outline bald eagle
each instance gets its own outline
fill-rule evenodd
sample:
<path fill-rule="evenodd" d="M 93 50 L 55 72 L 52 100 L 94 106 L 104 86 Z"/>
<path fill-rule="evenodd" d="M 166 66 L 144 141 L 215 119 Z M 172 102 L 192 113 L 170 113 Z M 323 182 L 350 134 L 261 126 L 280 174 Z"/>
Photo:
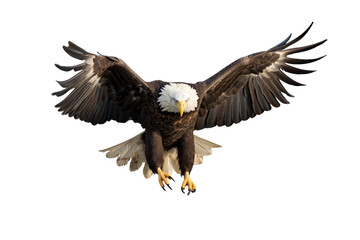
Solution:
<path fill-rule="evenodd" d="M 138 170 L 144 162 L 143 174 L 147 179 L 153 174 L 157 174 L 160 186 L 165 190 L 165 185 L 171 189 L 169 180 L 174 180 L 171 176 L 173 169 L 184 177 L 181 187 L 182 193 L 187 188 L 189 194 L 196 191 L 196 187 L 190 176 L 193 165 L 202 163 L 203 156 L 211 154 L 211 149 L 220 146 L 194 135 L 192 131 L 219 126 L 229 126 L 259 115 L 273 107 L 280 107 L 280 102 L 285 104 L 289 103 L 283 94 L 293 97 L 282 85 L 282 81 L 291 85 L 302 86 L 284 73 L 305 74 L 314 72 L 297 68 L 292 64 L 307 64 L 323 58 L 305 59 L 290 58 L 289 55 L 310 50 L 324 43 L 326 40 L 306 46 L 294 48 L 288 48 L 303 38 L 312 26 L 312 23 L 301 35 L 289 42 L 291 34 L 282 42 L 266 51 L 255 53 L 237 60 L 206 80 L 192 84 L 188 83 L 170 83 L 159 80 L 147 82 L 140 77 L 123 61 L 116 57 L 90 53 L 70 42 L 68 46 L 63 47 L 67 54 L 84 62 L 74 66 L 62 66 L 55 64 L 60 70 L 69 71 L 81 71 L 68 80 L 58 82 L 64 89 L 52 94 L 57 96 L 61 96 L 72 90 L 56 107 L 63 114 L 95 125 L 104 123 L 111 120 L 124 123 L 130 120 L 140 124 L 145 131 L 122 143 L 103 150 L 109 158 L 116 158 L 119 166 L 125 165 L 130 161 L 130 170 Z"/>

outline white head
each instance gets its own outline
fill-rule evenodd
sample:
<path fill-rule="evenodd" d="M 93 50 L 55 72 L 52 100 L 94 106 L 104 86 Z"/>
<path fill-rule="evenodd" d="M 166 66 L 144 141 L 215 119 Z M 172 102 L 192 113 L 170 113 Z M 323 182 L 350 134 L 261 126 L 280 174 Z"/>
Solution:
<path fill-rule="evenodd" d="M 195 110 L 197 106 L 198 102 L 198 96 L 196 90 L 190 86 L 186 84 L 178 83 L 171 83 L 164 86 L 161 90 L 160 95 L 157 101 L 159 104 L 162 111 L 178 113 L 182 116 L 184 112 L 187 113 Z"/>

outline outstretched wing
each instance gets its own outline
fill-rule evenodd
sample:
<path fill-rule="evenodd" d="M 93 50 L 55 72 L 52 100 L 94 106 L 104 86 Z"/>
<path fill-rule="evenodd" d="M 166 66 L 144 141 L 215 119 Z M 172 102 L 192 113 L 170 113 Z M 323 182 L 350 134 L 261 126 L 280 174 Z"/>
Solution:
<path fill-rule="evenodd" d="M 55 64 L 59 69 L 66 71 L 74 70 L 80 72 L 68 80 L 58 82 L 64 89 L 52 94 L 58 96 L 62 96 L 70 90 L 73 90 L 59 103 L 56 106 L 62 114 L 94 124 L 101 124 L 110 120 L 115 120 L 119 122 L 125 122 L 131 119 L 136 122 L 140 121 L 143 109 L 151 93 L 147 83 L 144 81 L 120 59 L 113 57 L 91 54 L 69 41 L 69 47 L 64 46 L 64 49 L 71 57 L 85 61 L 78 65 L 66 67 Z"/>
<path fill-rule="evenodd" d="M 300 36 L 289 42 L 291 35 L 281 43 L 267 51 L 257 53 L 241 58 L 229 65 L 213 76 L 204 82 L 197 83 L 205 85 L 205 93 L 200 105 L 199 114 L 196 125 L 196 129 L 210 128 L 216 126 L 228 126 L 253 117 L 271 109 L 271 106 L 280 107 L 279 101 L 286 104 L 289 103 L 282 93 L 291 96 L 281 83 L 281 81 L 291 85 L 299 86 L 303 85 L 291 79 L 283 71 L 295 74 L 305 74 L 313 72 L 313 71 L 299 69 L 287 64 L 304 64 L 316 61 L 322 58 L 308 59 L 297 59 L 288 57 L 288 55 L 305 51 L 315 48 L 325 42 L 326 40 L 310 45 L 302 47 L 287 49 L 290 46 L 297 42 L 304 37 L 311 27 L 312 23 Z"/>

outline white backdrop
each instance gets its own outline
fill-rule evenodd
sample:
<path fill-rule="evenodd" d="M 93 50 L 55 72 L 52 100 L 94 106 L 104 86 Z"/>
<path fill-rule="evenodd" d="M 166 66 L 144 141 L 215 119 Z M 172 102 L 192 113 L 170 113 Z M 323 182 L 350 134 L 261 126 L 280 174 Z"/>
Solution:
<path fill-rule="evenodd" d="M 311 1 L 217 1 L 183 1 L 176 3 L 168 1 L 14 1 L 1 4 L 1 87 L 0 226 L 0 239 L 159 239 L 207 239 L 360 239 L 360 217 L 359 133 L 358 63 L 355 58 L 359 51 L 359 18 L 353 1 L 343 1 L 339 4 Z M 181 177 L 175 174 L 174 190 L 165 192 L 159 187 L 156 176 L 146 180 L 140 171 L 131 173 L 127 167 L 118 168 L 114 160 L 97 151 L 130 138 L 143 130 L 134 123 L 119 124 L 114 122 L 96 126 L 61 115 L 53 106 L 61 100 L 50 94 L 61 89 L 55 81 L 67 79 L 74 74 L 56 70 L 54 63 L 69 65 L 79 63 L 61 49 L 70 40 L 89 51 L 120 57 L 145 80 L 185 81 L 190 82 L 202 81 L 239 57 L 273 47 L 291 33 L 295 36 L 303 32 L 313 20 L 315 24 L 308 34 L 297 46 L 309 44 L 328 38 L 328 42 L 314 50 L 296 57 L 311 58 L 328 54 L 326 58 L 303 67 L 319 70 L 313 74 L 294 76 L 295 80 L 305 83 L 306 87 L 286 87 L 296 97 L 289 99 L 291 103 L 231 127 L 214 128 L 194 133 L 223 146 L 206 158 L 203 165 L 194 167 L 192 177 L 198 188 L 196 193 L 188 197 L 180 192 Z"/>

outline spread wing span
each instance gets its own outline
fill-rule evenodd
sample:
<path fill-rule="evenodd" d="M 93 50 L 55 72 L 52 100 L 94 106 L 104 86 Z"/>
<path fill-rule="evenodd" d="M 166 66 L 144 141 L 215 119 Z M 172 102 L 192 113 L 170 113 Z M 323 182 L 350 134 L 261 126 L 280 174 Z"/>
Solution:
<path fill-rule="evenodd" d="M 280 107 L 279 101 L 286 104 L 289 103 L 282 93 L 288 96 L 292 96 L 284 87 L 281 82 L 297 86 L 303 85 L 290 78 L 285 72 L 296 74 L 306 74 L 314 71 L 300 69 L 288 64 L 304 64 L 316 61 L 325 56 L 313 59 L 299 59 L 288 57 L 289 55 L 310 50 L 324 43 L 326 40 L 317 43 L 302 47 L 286 49 L 290 46 L 297 42 L 304 37 L 311 27 L 312 23 L 301 35 L 289 42 L 291 35 L 282 42 L 269 50 L 253 54 L 239 59 L 226 67 L 205 81 L 206 92 L 201 102 L 198 118 L 196 124 L 196 129 L 210 128 L 216 126 L 228 126 L 253 117 L 271 109 L 271 106 Z"/>
<path fill-rule="evenodd" d="M 63 46 L 64 50 L 71 56 L 84 62 L 74 66 L 62 66 L 55 64 L 60 70 L 67 71 L 81 71 L 68 80 L 58 82 L 64 89 L 52 94 L 57 96 L 61 96 L 72 90 L 61 102 L 56 105 L 56 106 L 62 114 L 94 124 L 101 124 L 110 120 L 115 120 L 119 122 L 125 122 L 131 119 L 136 122 L 140 122 L 141 114 L 151 92 L 146 82 L 144 81 L 119 58 L 93 54 L 88 52 L 69 41 L 69 46 Z"/>

